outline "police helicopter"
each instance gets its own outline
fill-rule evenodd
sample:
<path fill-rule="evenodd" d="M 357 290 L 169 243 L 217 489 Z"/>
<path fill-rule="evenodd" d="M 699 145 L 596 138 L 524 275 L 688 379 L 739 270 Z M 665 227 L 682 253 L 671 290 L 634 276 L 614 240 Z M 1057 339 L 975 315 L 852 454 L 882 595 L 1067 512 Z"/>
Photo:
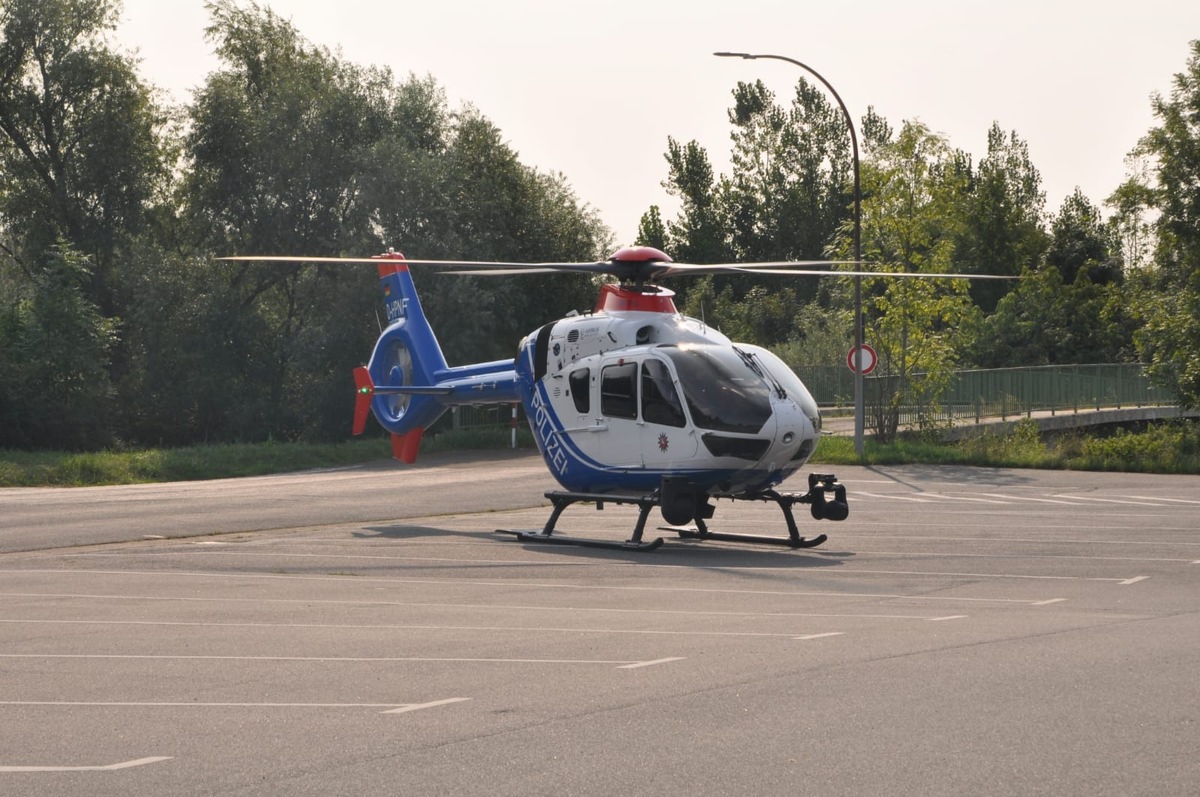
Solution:
<path fill-rule="evenodd" d="M 393 456 L 406 463 L 415 463 L 424 432 L 452 406 L 521 402 L 541 456 L 562 489 L 545 493 L 553 512 L 541 531 L 496 530 L 524 541 L 652 551 L 664 538 L 643 539 L 650 511 L 658 508 L 670 531 L 684 538 L 775 544 L 807 549 L 825 542 L 828 535 L 800 536 L 792 506 L 807 505 L 814 520 L 841 521 L 849 515 L 846 489 L 833 474 L 811 473 L 803 494 L 775 490 L 812 456 L 822 429 L 818 406 L 800 378 L 778 356 L 759 346 L 735 342 L 700 320 L 682 315 L 675 306 L 672 291 L 657 284 L 661 279 L 686 274 L 743 272 L 819 276 L 883 276 L 878 273 L 811 268 L 831 261 L 701 265 L 676 263 L 658 248 L 634 246 L 620 248 L 608 260 L 589 263 L 515 263 L 408 259 L 394 250 L 371 258 L 236 257 L 232 260 L 367 263 L 376 265 L 388 320 L 367 365 L 354 369 L 356 396 L 353 431 L 362 434 L 370 413 L 391 434 Z M 616 281 L 602 283 L 594 309 L 544 324 L 521 340 L 514 359 L 457 366 L 448 365 L 415 291 L 409 267 L 438 266 L 465 274 L 496 276 L 566 272 L 612 276 Z M 554 528 L 565 509 L 577 503 L 637 505 L 640 514 L 629 540 L 621 542 L 556 534 Z M 782 510 L 788 536 L 715 532 L 705 523 L 714 515 L 714 498 L 773 502 Z M 906 273 L 903 277 L 969 277 L 964 275 Z"/>

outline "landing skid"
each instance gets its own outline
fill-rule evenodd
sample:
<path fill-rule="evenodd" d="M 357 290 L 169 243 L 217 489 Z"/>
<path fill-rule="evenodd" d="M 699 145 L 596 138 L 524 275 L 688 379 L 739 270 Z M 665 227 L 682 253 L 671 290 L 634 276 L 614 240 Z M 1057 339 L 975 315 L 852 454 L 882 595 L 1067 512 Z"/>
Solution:
<path fill-rule="evenodd" d="M 643 538 L 649 513 L 662 505 L 662 490 L 646 495 L 598 494 L 590 493 L 552 491 L 545 494 L 555 508 L 541 532 L 497 529 L 497 533 L 513 535 L 518 541 L 571 545 L 622 550 L 650 551 L 660 547 L 664 540 L 660 537 L 645 542 Z M 802 494 L 777 492 L 773 490 L 729 496 L 735 500 L 773 501 L 781 508 L 788 530 L 788 537 L 711 532 L 704 519 L 712 516 L 713 510 L 705 495 L 698 504 L 693 527 L 660 527 L 661 531 L 671 531 L 686 539 L 726 541 L 787 546 L 793 548 L 813 548 L 825 542 L 828 536 L 823 533 L 809 539 L 800 535 L 793 513 L 793 505 L 797 503 L 810 504 L 814 519 L 843 520 L 848 513 L 844 486 L 838 483 L 834 475 L 809 475 L 809 492 Z M 637 522 L 630 538 L 622 542 L 555 534 L 554 529 L 564 510 L 574 503 L 595 503 L 598 510 L 603 509 L 605 503 L 638 505 L 639 511 Z M 833 493 L 834 501 L 826 502 L 825 493 Z"/>
<path fill-rule="evenodd" d="M 544 494 L 552 502 L 554 509 L 543 530 L 539 532 L 496 529 L 497 533 L 509 534 L 524 542 L 537 542 L 623 550 L 651 551 L 662 545 L 664 540 L 660 537 L 648 542 L 642 540 L 649 512 L 660 504 L 657 493 L 646 496 L 637 496 L 614 494 L 596 494 L 552 491 Z M 594 502 L 600 511 L 606 502 L 617 504 L 636 504 L 639 508 L 639 516 L 631 538 L 623 542 L 574 537 L 554 533 L 554 527 L 565 509 L 572 504 L 581 502 Z"/>
<path fill-rule="evenodd" d="M 811 538 L 801 537 L 791 508 L 796 502 L 810 503 L 812 492 L 805 494 L 781 493 L 771 490 L 756 494 L 739 496 L 734 500 L 752 500 L 775 501 L 782 511 L 789 531 L 788 537 L 713 532 L 709 531 L 702 517 L 695 517 L 695 527 L 659 527 L 663 531 L 674 531 L 682 538 L 691 539 L 725 541 L 788 546 L 794 548 L 813 548 L 827 541 L 827 535 L 823 533 Z"/>

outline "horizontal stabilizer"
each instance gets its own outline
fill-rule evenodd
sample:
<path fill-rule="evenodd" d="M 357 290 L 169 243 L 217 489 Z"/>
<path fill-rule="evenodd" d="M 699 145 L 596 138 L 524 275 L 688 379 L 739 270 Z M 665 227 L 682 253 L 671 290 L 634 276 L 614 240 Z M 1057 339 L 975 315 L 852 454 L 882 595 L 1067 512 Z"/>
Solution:
<path fill-rule="evenodd" d="M 423 386 L 402 385 L 398 386 L 374 386 L 372 391 L 376 394 L 387 395 L 429 395 L 440 396 L 451 395 L 454 391 L 453 387 L 436 386 Z"/>

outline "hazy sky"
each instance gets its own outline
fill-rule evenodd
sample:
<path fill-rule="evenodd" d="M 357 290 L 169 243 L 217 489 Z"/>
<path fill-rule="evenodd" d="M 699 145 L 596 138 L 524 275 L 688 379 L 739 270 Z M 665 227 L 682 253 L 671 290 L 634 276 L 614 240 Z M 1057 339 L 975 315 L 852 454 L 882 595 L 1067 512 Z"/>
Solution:
<path fill-rule="evenodd" d="M 673 217 L 676 205 L 662 188 L 668 136 L 705 145 L 717 172 L 728 172 L 730 93 L 738 81 L 763 80 L 785 104 L 803 71 L 785 62 L 715 58 L 714 50 L 780 54 L 816 68 L 837 89 L 857 123 L 870 104 L 894 126 L 915 118 L 980 159 L 993 121 L 1024 139 L 1043 180 L 1048 210 L 1055 211 L 1076 186 L 1099 205 L 1125 177 L 1125 156 L 1154 122 L 1149 103 L 1153 92 L 1170 93 L 1173 76 L 1185 68 L 1191 39 L 1200 39 L 1200 2 L 1189 0 L 1009 0 L 1004 2 L 860 0 L 854 3 L 757 0 L 611 0 L 601 3 L 524 0 L 272 0 L 262 3 L 291 21 L 308 41 L 335 49 L 352 62 L 389 66 L 398 77 L 432 75 L 446 90 L 453 108 L 469 102 L 496 124 L 525 165 L 565 174 L 580 199 L 596 207 L 621 244 L 632 240 L 641 214 L 654 203 Z M 183 102 L 218 64 L 202 34 L 209 21 L 203 0 L 126 0 L 119 41 L 140 54 L 143 77 Z"/>

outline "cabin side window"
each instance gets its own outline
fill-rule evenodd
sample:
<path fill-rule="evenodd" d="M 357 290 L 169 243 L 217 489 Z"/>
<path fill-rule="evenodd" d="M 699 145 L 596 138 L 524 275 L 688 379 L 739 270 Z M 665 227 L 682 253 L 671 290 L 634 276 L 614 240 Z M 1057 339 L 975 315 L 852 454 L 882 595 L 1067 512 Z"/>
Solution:
<path fill-rule="evenodd" d="M 641 383 L 642 418 L 646 423 L 650 423 L 681 428 L 686 426 L 685 415 L 669 369 L 665 362 L 655 359 L 648 359 L 642 364 Z"/>
<path fill-rule="evenodd" d="M 571 372 L 569 376 L 569 388 L 577 413 L 584 414 L 590 413 L 590 368 L 581 368 Z"/>
<path fill-rule="evenodd" d="M 604 416 L 632 419 L 637 419 L 637 362 L 631 362 L 604 367 L 601 376 L 601 412 Z"/>

